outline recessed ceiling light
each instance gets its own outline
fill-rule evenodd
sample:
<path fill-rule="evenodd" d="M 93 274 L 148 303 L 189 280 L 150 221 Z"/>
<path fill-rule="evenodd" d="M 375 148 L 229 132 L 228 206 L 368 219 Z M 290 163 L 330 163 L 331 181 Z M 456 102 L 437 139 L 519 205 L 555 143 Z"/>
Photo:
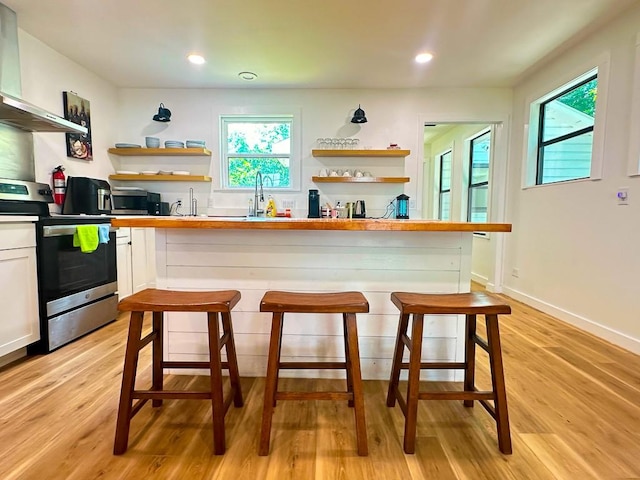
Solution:
<path fill-rule="evenodd" d="M 204 64 L 206 62 L 205 61 L 204 57 L 198 54 L 191 54 L 186 58 L 192 63 L 198 65 Z"/>
<path fill-rule="evenodd" d="M 418 54 L 415 58 L 416 63 L 426 63 L 430 62 L 433 58 L 433 54 L 426 52 Z"/>
<path fill-rule="evenodd" d="M 238 74 L 239 78 L 240 78 L 247 81 L 251 81 L 257 78 L 257 74 L 247 71 L 243 71 L 245 72 L 241 72 Z"/>

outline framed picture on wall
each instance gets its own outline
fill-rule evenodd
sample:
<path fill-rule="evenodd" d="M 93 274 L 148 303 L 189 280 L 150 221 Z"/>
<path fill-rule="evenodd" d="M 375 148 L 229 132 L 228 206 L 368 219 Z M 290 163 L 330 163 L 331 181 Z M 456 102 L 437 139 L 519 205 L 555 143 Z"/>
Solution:
<path fill-rule="evenodd" d="M 66 133 L 66 142 L 67 156 L 73 158 L 88 160 L 92 160 L 91 124 L 90 117 L 90 102 L 80 97 L 73 92 L 63 92 L 64 114 L 64 118 L 76 124 L 84 126 L 88 130 L 86 134 L 70 133 Z"/>

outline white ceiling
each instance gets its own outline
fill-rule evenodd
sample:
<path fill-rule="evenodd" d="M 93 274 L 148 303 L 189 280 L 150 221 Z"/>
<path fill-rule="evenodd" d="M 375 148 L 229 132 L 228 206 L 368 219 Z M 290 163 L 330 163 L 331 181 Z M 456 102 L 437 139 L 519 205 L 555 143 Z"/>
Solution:
<path fill-rule="evenodd" d="M 638 1 L 633 0 L 326 0 L 317 3 L 306 0 L 185 0 L 173 1 L 141 0 L 0 0 L 17 12 L 19 27 L 59 52 L 119 87 L 210 88 L 220 87 L 297 88 L 505 87 L 514 85 L 530 69 Z M 412 58 L 423 49 L 433 52 L 435 59 L 427 65 L 416 65 Z M 197 67 L 189 64 L 184 57 L 194 51 L 206 56 L 207 64 Z M 251 82 L 240 80 L 237 73 L 247 70 L 257 73 L 258 78 Z"/>

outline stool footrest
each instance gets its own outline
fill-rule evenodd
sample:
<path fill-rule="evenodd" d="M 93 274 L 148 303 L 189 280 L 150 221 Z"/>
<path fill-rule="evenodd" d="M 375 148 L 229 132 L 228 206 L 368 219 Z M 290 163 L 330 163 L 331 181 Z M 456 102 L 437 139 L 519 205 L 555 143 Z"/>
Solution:
<path fill-rule="evenodd" d="M 210 362 L 194 361 L 162 361 L 162 368 L 180 368 L 203 369 L 210 369 Z M 230 368 L 228 362 L 221 362 L 222 368 L 226 369 Z"/>
<path fill-rule="evenodd" d="M 478 391 L 474 392 L 462 391 L 447 391 L 445 392 L 420 392 L 417 397 L 421 400 L 493 400 L 495 397 L 494 393 L 490 391 Z"/>
<path fill-rule="evenodd" d="M 479 400 L 479 402 L 484 409 L 495 419 L 493 420 L 497 420 L 496 413 L 494 406 L 488 403 L 484 400 Z"/>
<path fill-rule="evenodd" d="M 489 349 L 488 342 L 484 339 L 483 338 L 476 335 L 474 335 L 474 339 L 475 343 L 488 353 L 489 353 Z"/>
<path fill-rule="evenodd" d="M 138 349 L 141 349 L 157 338 L 157 332 L 152 332 L 147 335 L 139 340 L 138 345 Z"/>
<path fill-rule="evenodd" d="M 346 369 L 346 362 L 281 362 L 278 364 L 280 369 Z"/>
<path fill-rule="evenodd" d="M 461 362 L 420 362 L 420 369 L 465 369 L 466 367 L 465 363 Z M 409 369 L 409 362 L 405 362 L 401 364 L 401 369 Z"/>
<path fill-rule="evenodd" d="M 133 392 L 132 398 L 145 399 L 211 399 L 211 392 L 209 391 L 204 392 L 184 391 L 179 391 L 165 390 L 161 391 L 153 390 L 137 390 Z"/>
<path fill-rule="evenodd" d="M 349 392 L 307 392 L 285 391 L 276 392 L 275 396 L 276 400 L 353 400 L 354 398 L 353 394 Z"/>

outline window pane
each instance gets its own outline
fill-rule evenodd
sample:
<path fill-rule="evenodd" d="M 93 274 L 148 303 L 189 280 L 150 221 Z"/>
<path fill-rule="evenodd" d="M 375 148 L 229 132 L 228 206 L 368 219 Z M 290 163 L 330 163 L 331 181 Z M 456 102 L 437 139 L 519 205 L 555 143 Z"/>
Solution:
<path fill-rule="evenodd" d="M 451 165 L 452 155 L 451 151 L 448 152 L 440 156 L 440 170 L 441 174 L 440 179 L 440 191 L 450 190 L 451 186 Z"/>
<path fill-rule="evenodd" d="M 290 154 L 291 150 L 290 139 L 290 130 L 291 124 L 287 122 L 229 122 L 227 125 L 227 150 L 229 154 L 240 153 L 263 154 Z"/>
<path fill-rule="evenodd" d="M 229 156 L 229 188 L 254 188 L 258 171 L 262 174 L 264 188 L 287 188 L 291 186 L 290 171 L 290 158 L 286 157 L 270 158 L 252 158 L 233 156 Z"/>
<path fill-rule="evenodd" d="M 469 211 L 468 220 L 472 222 L 487 222 L 488 192 L 488 186 L 484 185 L 483 186 L 475 187 L 469 189 Z"/>
<path fill-rule="evenodd" d="M 585 128 L 594 126 L 595 107 L 597 92 L 597 78 L 594 79 L 578 87 L 571 90 L 559 97 L 543 105 L 543 141 L 547 141 Z"/>
<path fill-rule="evenodd" d="M 489 181 L 489 170 L 490 148 L 491 132 L 486 132 L 486 133 L 476 138 L 471 141 L 471 167 L 470 184 L 476 184 Z"/>
<path fill-rule="evenodd" d="M 450 192 L 445 192 L 440 194 L 439 211 L 439 219 L 444 220 L 450 220 Z"/>
<path fill-rule="evenodd" d="M 544 147 L 542 154 L 543 156 L 542 183 L 549 183 L 584 178 L 588 178 L 590 174 L 592 152 L 593 136 L 592 131 L 584 134 L 559 142 Z"/>

